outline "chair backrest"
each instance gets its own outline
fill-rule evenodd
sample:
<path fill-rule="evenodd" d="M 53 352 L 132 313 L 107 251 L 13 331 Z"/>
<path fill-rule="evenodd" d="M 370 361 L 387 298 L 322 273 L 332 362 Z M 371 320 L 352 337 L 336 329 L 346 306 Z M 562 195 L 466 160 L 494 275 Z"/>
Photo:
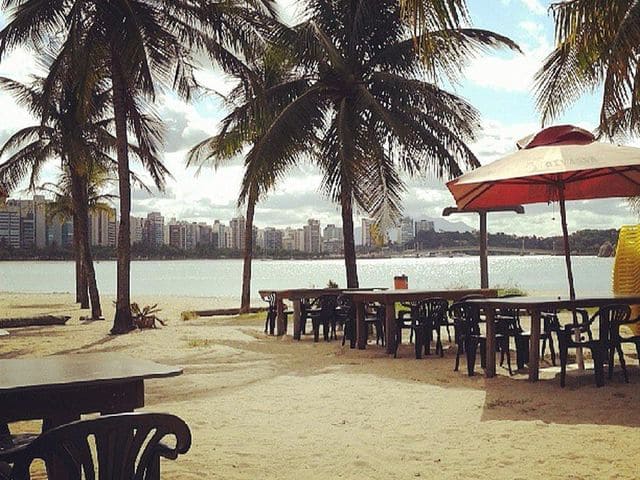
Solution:
<path fill-rule="evenodd" d="M 607 328 L 609 331 L 610 338 L 614 338 L 618 337 L 620 333 L 619 328 L 623 323 L 628 323 L 631 315 L 631 310 L 630 306 L 621 304 L 612 304 L 600 308 L 598 312 L 600 323 L 599 322 L 600 329 Z M 601 332 L 599 337 L 603 337 L 602 332 Z"/>
<path fill-rule="evenodd" d="M 480 333 L 480 321 L 479 308 L 476 306 L 464 301 L 459 301 L 453 303 L 449 308 L 449 314 L 453 321 L 455 326 L 467 335 L 476 335 Z"/>
<path fill-rule="evenodd" d="M 433 320 L 444 321 L 449 307 L 449 304 L 447 300 L 443 298 L 435 297 L 437 298 L 431 298 L 425 301 L 424 304 L 425 313 L 427 317 Z"/>
<path fill-rule="evenodd" d="M 0 461 L 13 464 L 12 480 L 30 480 L 30 467 L 34 460 L 41 459 L 48 465 L 55 465 L 56 476 L 68 480 L 156 480 L 160 478 L 160 457 L 175 459 L 189 450 L 191 443 L 191 436 L 189 428 L 183 420 L 173 415 L 156 413 L 127 413 L 103 416 L 88 420 L 81 420 L 60 426 L 45 432 L 29 444 L 0 453 Z M 169 446 L 162 441 L 168 436 L 175 438 L 175 446 Z"/>
<path fill-rule="evenodd" d="M 263 301 L 267 302 L 269 306 L 269 310 L 271 310 L 275 311 L 276 309 L 276 294 L 274 293 L 270 293 L 261 297 Z"/>

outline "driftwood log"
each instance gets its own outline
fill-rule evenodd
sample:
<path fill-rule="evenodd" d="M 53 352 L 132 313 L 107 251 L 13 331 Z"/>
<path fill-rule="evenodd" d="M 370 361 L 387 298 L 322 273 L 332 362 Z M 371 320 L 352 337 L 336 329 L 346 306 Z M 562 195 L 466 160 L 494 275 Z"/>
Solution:
<path fill-rule="evenodd" d="M 32 326 L 64 325 L 71 317 L 69 316 L 65 316 L 43 315 L 44 316 L 9 318 L 0 318 L 0 328 L 12 328 Z"/>
<path fill-rule="evenodd" d="M 205 310 L 193 311 L 189 312 L 201 317 L 222 316 L 239 315 L 239 308 L 228 308 L 226 309 L 219 309 Z M 255 307 L 251 307 L 248 313 L 255 313 L 262 312 L 266 310 L 265 308 Z"/>

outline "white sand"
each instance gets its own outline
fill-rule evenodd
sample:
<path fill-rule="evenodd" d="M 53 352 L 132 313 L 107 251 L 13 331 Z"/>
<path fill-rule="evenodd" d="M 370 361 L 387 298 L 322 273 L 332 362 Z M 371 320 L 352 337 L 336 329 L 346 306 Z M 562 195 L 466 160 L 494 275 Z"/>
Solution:
<path fill-rule="evenodd" d="M 0 337 L 0 357 L 41 356 L 58 353 L 112 351 L 184 367 L 183 376 L 146 382 L 146 410 L 171 412 L 182 417 L 193 430 L 193 446 L 190 452 L 176 461 L 162 463 L 167 478 L 276 479 L 404 479 L 413 477 L 503 479 L 573 478 L 578 479 L 638 479 L 637 463 L 640 451 L 640 372 L 635 355 L 629 355 L 631 384 L 625 385 L 618 375 L 603 388 L 595 388 L 592 373 L 570 372 L 567 388 L 561 390 L 556 370 L 543 369 L 541 382 L 530 384 L 523 373 L 510 378 L 499 368 L 499 377 L 487 381 L 480 373 L 471 379 L 462 372 L 453 372 L 454 349 L 446 350 L 444 358 L 414 359 L 411 345 L 401 347 L 399 360 L 388 357 L 380 346 L 370 345 L 366 351 L 351 350 L 337 342 L 314 344 L 308 336 L 300 342 L 263 335 L 263 319 L 242 321 L 226 318 L 180 321 L 180 311 L 224 306 L 206 299 L 192 298 L 137 299 L 141 304 L 161 302 L 161 317 L 170 321 L 166 328 L 115 337 L 107 335 L 111 322 L 79 323 L 80 313 L 69 295 L 38 295 L 0 294 L 0 317 L 49 313 L 74 315 L 65 327 L 10 329 L 10 336 Z M 104 300 L 107 319 L 112 319 L 112 299 Z M 35 426 L 26 422 L 15 428 L 33 430 Z"/>

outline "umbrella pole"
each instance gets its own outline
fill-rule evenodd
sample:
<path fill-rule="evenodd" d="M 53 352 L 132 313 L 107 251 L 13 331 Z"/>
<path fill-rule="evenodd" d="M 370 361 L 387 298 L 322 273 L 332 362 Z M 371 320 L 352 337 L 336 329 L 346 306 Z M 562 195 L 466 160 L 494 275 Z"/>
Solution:
<path fill-rule="evenodd" d="M 562 184 L 558 187 L 559 193 L 559 199 L 561 220 L 563 235 L 565 259 L 567 271 L 569 286 L 570 299 L 575 300 L 575 292 L 570 253 L 569 237 L 567 224 L 564 188 L 564 184 Z M 576 351 L 576 359 L 579 369 L 584 369 L 584 361 L 582 348 L 578 348 Z M 573 323 L 577 325 L 577 315 L 575 309 L 572 311 Z M 576 341 L 580 341 L 580 333 L 576 330 Z"/>

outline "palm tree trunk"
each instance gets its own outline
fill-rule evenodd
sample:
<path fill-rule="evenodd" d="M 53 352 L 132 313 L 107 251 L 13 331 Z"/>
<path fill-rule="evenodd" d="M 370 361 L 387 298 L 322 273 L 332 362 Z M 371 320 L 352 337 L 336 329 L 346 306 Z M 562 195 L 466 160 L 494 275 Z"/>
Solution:
<path fill-rule="evenodd" d="M 113 104 L 117 142 L 117 155 L 119 190 L 120 212 L 120 222 L 118 234 L 117 257 L 117 294 L 115 318 L 111 334 L 121 334 L 129 332 L 134 328 L 130 308 L 130 260 L 131 256 L 130 245 L 130 221 L 131 199 L 130 174 L 128 152 L 127 123 L 127 116 L 125 106 L 125 87 L 120 66 L 118 53 L 112 44 L 111 49 L 111 75 L 113 90 Z"/>
<path fill-rule="evenodd" d="M 82 233 L 80 240 L 83 245 L 83 255 L 84 253 L 83 263 L 91 306 L 91 318 L 97 320 L 102 318 L 102 313 L 94 266 L 92 256 L 89 231 L 89 210 L 88 205 L 89 201 L 87 192 L 88 182 L 86 178 L 81 180 L 79 185 L 82 196 L 78 206 L 79 208 L 78 213 L 79 226 Z"/>
<path fill-rule="evenodd" d="M 256 201 L 255 196 L 255 191 L 252 189 L 247 202 L 247 206 L 245 230 L 245 241 L 243 261 L 243 269 L 242 288 L 240 313 L 248 313 L 250 309 L 251 276 L 252 272 L 252 261 L 253 245 L 254 241 L 253 236 L 253 224 L 255 209 L 255 205 Z"/>
<path fill-rule="evenodd" d="M 359 284 L 358 280 L 356 258 L 354 232 L 352 202 L 352 191 L 350 186 L 343 179 L 341 187 L 341 209 L 343 229 L 344 254 L 347 282 L 347 288 L 358 288 Z"/>
<path fill-rule="evenodd" d="M 73 237 L 76 277 L 76 303 L 79 303 L 81 309 L 89 309 L 89 299 L 87 289 L 88 289 L 87 282 L 86 271 L 83 259 L 84 259 L 84 246 L 82 240 L 82 235 L 77 207 L 78 198 L 76 193 L 72 193 L 72 202 L 74 203 L 73 224 L 74 233 Z"/>

